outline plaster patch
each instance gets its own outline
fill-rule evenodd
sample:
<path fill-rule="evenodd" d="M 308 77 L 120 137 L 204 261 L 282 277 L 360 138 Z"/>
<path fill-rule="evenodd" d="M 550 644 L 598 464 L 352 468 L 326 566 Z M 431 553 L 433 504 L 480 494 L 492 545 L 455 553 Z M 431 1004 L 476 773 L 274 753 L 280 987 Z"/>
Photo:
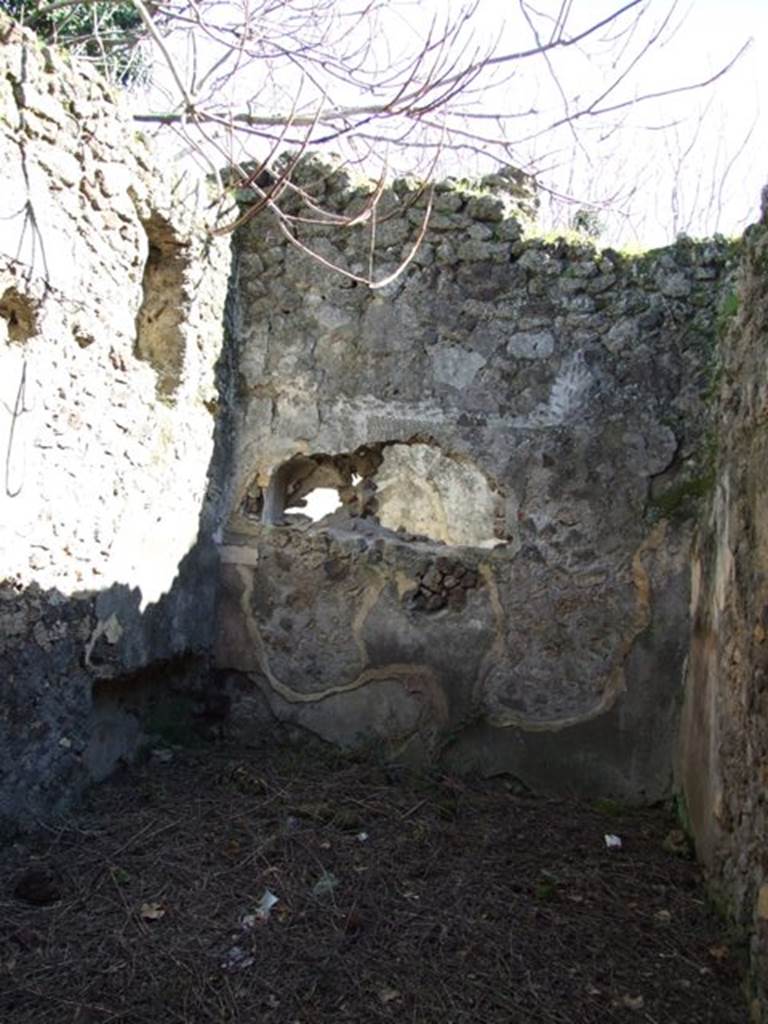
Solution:
<path fill-rule="evenodd" d="M 382 465 L 376 476 L 378 515 L 383 526 L 393 530 L 402 530 L 453 545 L 481 546 L 501 542 L 495 536 L 497 496 L 491 489 L 485 476 L 470 462 L 449 457 L 433 446 L 421 444 L 395 444 L 384 449 Z"/>
<path fill-rule="evenodd" d="M 436 382 L 462 389 L 471 384 L 479 370 L 486 365 L 487 360 L 477 352 L 458 346 L 447 346 L 437 349 L 432 356 L 433 371 Z"/>

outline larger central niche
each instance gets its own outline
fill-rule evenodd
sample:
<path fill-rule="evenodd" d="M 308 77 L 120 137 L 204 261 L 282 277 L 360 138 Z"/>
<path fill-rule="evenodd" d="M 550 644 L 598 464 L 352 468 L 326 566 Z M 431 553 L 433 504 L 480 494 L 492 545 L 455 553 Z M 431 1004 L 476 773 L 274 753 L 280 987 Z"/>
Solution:
<path fill-rule="evenodd" d="M 504 501 L 482 471 L 468 458 L 447 454 L 433 443 L 391 441 L 364 446 L 349 454 L 297 454 L 273 470 L 265 493 L 247 493 L 244 510 L 269 525 L 345 529 L 360 529 L 360 521 L 401 535 L 454 546 L 491 547 L 504 542 Z"/>
<path fill-rule="evenodd" d="M 490 487 L 487 478 L 472 462 L 445 455 L 435 446 L 418 444 L 394 444 L 384 449 L 382 463 L 376 475 L 378 514 L 381 525 L 392 530 L 428 536 L 433 540 L 453 545 L 486 547 L 500 543 L 502 538 L 496 535 L 499 497 Z"/>

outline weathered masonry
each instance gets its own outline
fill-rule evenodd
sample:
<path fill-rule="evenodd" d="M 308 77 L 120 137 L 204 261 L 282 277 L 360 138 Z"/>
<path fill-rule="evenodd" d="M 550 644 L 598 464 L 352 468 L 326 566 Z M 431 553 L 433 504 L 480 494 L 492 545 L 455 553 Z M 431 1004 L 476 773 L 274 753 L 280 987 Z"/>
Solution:
<path fill-rule="evenodd" d="M 0 197 L 0 421 L 3 479 L 0 491 L 0 829 L 65 807 L 87 780 L 108 775 L 122 755 L 133 756 L 142 735 L 136 706 L 173 698 L 172 686 L 201 671 L 210 649 L 217 560 L 212 538 L 219 490 L 212 466 L 217 395 L 215 366 L 222 343 L 229 247 L 213 243 L 200 228 L 201 188 L 162 179 L 145 144 L 120 115 L 106 85 L 85 68 L 72 69 L 62 56 L 0 20 L 0 156 L 5 175 Z"/>
<path fill-rule="evenodd" d="M 295 251 L 263 215 L 246 222 L 230 242 L 213 239 L 205 227 L 206 183 L 167 179 L 102 82 L 0 20 L 0 149 L 7 178 L 0 196 L 0 424 L 3 478 L 0 494 L 0 834 L 66 808 L 87 782 L 104 777 L 157 733 L 214 715 L 227 731 L 246 733 L 275 724 L 386 758 L 485 773 L 508 772 L 535 791 L 649 801 L 677 792 L 721 905 L 749 938 L 758 999 L 768 978 L 767 742 L 768 230 L 764 219 L 741 243 L 680 241 L 668 249 L 633 257 L 575 242 L 525 237 L 533 197 L 520 174 L 498 175 L 475 186 L 438 184 L 429 229 L 412 265 L 387 287 L 373 291 Z M 398 181 L 382 195 L 373 248 L 369 224 L 347 231 L 307 222 L 301 238 L 325 259 L 358 274 L 372 258 L 385 277 L 412 248 L 423 218 L 424 194 Z M 353 213 L 365 198 L 340 172 L 308 160 L 302 184 L 328 207 Z"/>
<path fill-rule="evenodd" d="M 764 215 L 762 223 L 749 228 L 744 239 L 738 285 L 724 304 L 715 436 L 717 440 L 716 475 L 704 506 L 692 558 L 691 635 L 678 761 L 681 782 L 698 855 L 708 870 L 712 892 L 720 906 L 750 938 L 751 963 L 758 979 L 765 1013 L 768 979 L 768 591 L 768 218 Z"/>
<path fill-rule="evenodd" d="M 413 267 L 381 293 L 360 287 L 292 250 L 264 220 L 254 219 L 237 235 L 232 294 L 238 387 L 230 514 L 225 529 L 217 663 L 240 672 L 236 692 L 258 691 L 275 715 L 342 745 L 374 745 L 397 758 L 440 759 L 464 770 L 512 772 L 533 788 L 654 799 L 669 792 L 687 632 L 692 500 L 712 476 L 707 403 L 716 313 L 731 250 L 725 242 L 687 243 L 637 259 L 575 243 L 523 241 L 517 197 L 501 192 L 472 195 L 447 185 L 438 190 L 432 224 Z M 400 182 L 383 197 L 376 255 L 385 272 L 407 252 L 422 216 L 417 195 Z M 343 235 L 314 226 L 303 238 L 332 262 L 354 271 L 365 260 L 367 231 Z M 325 204 L 354 210 L 355 195 L 310 164 L 306 177 Z M 313 510 L 320 497 L 333 499 L 326 516 Z"/>

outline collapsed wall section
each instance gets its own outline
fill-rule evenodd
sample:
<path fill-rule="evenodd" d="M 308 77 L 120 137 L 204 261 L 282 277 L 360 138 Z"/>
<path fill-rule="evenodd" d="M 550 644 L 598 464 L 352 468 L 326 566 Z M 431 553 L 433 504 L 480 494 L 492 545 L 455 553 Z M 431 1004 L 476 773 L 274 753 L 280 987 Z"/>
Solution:
<path fill-rule="evenodd" d="M 238 408 L 230 521 L 223 545 L 224 576 L 217 658 L 251 709 L 258 693 L 275 715 L 338 743 L 383 745 L 389 756 L 437 759 L 463 769 L 513 772 L 533 788 L 654 798 L 668 792 L 686 636 L 691 515 L 711 476 L 706 396 L 719 290 L 733 253 L 725 241 L 688 242 L 636 259 L 578 242 L 527 240 L 502 196 L 439 184 L 429 228 L 409 269 L 385 287 L 373 291 L 297 252 L 269 220 L 254 217 L 237 234 L 234 294 L 238 356 Z M 383 278 L 414 248 L 428 198 L 400 181 L 382 195 L 377 221 L 345 232 L 308 215 L 295 230 L 324 260 L 360 276 L 371 260 Z M 375 469 L 337 482 L 341 506 L 319 520 L 284 502 L 285 520 L 263 514 L 280 488 L 300 501 L 310 495 L 283 467 L 375 451 L 382 457 Z M 336 173 L 310 165 L 305 185 L 323 206 L 349 216 L 366 204 Z M 368 492 L 349 504 L 341 493 L 368 481 Z"/>
<path fill-rule="evenodd" d="M 93 686 L 204 650 L 209 643 L 216 561 L 211 537 L 216 479 L 210 468 L 214 440 L 215 366 L 223 338 L 222 315 L 228 269 L 227 248 L 209 241 L 198 227 L 202 199 L 154 167 L 151 152 L 120 112 L 107 85 L 85 67 L 72 67 L 64 56 L 4 19 L 0 21 L 0 156 L 5 174 L 0 199 L 0 424 L 3 482 L 0 492 L 0 825 L 59 808 L 88 777 L 104 774 L 122 753 L 130 754 L 137 732 L 112 708 L 112 727 L 94 705 Z"/>
<path fill-rule="evenodd" d="M 768 1006 L 768 621 L 768 226 L 766 219 L 746 232 L 738 288 L 728 295 L 722 313 L 716 430 L 717 452 L 714 487 L 704 511 L 692 559 L 692 627 L 681 735 L 680 778 L 698 857 L 704 862 L 717 903 L 748 938 L 756 989 L 752 1020 L 761 1020 L 759 1005 Z"/>

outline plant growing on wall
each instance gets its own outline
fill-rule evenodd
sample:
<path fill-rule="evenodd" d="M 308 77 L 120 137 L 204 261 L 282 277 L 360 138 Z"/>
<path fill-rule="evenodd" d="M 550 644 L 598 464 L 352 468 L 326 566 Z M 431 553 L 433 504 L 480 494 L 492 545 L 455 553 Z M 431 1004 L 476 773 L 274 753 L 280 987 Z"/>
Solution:
<path fill-rule="evenodd" d="M 109 79 L 124 85 L 133 84 L 148 74 L 149 68 L 141 44 L 146 38 L 146 29 L 140 14 L 130 0 L 87 2 L 46 3 L 41 0 L 1 0 L 0 7 L 17 20 L 33 27 L 40 37 L 48 42 L 63 46 L 79 57 L 89 60 Z"/>

